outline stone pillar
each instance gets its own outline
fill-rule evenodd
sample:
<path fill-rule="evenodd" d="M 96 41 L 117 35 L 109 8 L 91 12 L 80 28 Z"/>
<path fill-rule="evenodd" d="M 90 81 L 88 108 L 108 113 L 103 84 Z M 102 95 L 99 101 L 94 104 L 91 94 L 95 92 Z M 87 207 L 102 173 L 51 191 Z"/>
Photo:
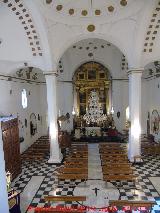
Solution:
<path fill-rule="evenodd" d="M 130 161 L 133 161 L 135 155 L 141 155 L 141 143 L 140 139 L 141 129 L 141 78 L 143 70 L 142 68 L 140 69 L 132 69 L 128 71 L 129 79 L 129 110 L 130 114 L 129 119 L 130 123 L 129 138 L 129 142 L 128 157 Z"/>
<path fill-rule="evenodd" d="M 59 147 L 58 138 L 58 129 L 57 118 L 58 114 L 57 105 L 57 81 L 56 76 L 57 78 L 57 73 L 55 72 L 49 72 L 47 73 L 43 73 L 45 74 L 47 89 L 47 94 L 48 112 L 48 122 L 49 128 L 50 146 L 50 158 L 48 162 L 49 163 L 61 163 L 62 159 L 62 155 L 61 151 Z"/>
<path fill-rule="evenodd" d="M 8 213 L 9 211 L 8 200 L 7 185 L 6 180 L 5 163 L 4 159 L 3 144 L 2 137 L 2 133 L 0 130 L 0 212 Z M 0 124 L 0 128 L 1 130 L 1 126 Z"/>

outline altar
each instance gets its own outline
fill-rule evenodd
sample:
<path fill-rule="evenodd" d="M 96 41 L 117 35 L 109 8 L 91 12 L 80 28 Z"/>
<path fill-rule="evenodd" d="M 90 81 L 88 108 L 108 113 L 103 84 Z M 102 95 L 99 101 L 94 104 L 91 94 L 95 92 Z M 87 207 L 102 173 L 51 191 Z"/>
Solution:
<path fill-rule="evenodd" d="M 101 136 L 101 128 L 99 127 L 85 127 L 85 135 L 88 136 Z"/>

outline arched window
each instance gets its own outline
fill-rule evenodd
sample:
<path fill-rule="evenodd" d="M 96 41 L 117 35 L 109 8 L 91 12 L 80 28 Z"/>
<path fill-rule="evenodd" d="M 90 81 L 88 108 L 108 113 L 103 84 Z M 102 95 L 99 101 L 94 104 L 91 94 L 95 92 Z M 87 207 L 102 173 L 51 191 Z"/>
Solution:
<path fill-rule="evenodd" d="M 27 93 L 25 89 L 23 89 L 21 94 L 22 96 L 22 105 L 23 109 L 27 108 Z"/>
<path fill-rule="evenodd" d="M 129 109 L 129 105 L 126 109 L 126 120 L 129 120 L 130 114 Z"/>

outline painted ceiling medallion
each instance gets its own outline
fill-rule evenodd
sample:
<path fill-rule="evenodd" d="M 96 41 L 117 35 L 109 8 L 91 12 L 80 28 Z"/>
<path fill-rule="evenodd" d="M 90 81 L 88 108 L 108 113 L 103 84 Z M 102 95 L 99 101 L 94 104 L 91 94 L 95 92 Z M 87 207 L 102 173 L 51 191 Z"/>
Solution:
<path fill-rule="evenodd" d="M 87 29 L 90 33 L 91 32 L 95 31 L 95 25 L 91 25 L 93 24 L 89 25 L 88 25 Z"/>
<path fill-rule="evenodd" d="M 126 6 L 127 4 L 127 0 L 121 0 L 120 3 L 122 6 Z"/>
<path fill-rule="evenodd" d="M 109 12 L 113 12 L 114 11 L 114 7 L 113 6 L 109 6 L 108 9 Z"/>
<path fill-rule="evenodd" d="M 88 11 L 86 10 L 82 10 L 81 14 L 84 16 L 86 16 L 88 13 Z"/>
<path fill-rule="evenodd" d="M 101 14 L 101 10 L 97 9 L 96 11 L 95 9 L 95 15 L 100 15 Z"/>
<path fill-rule="evenodd" d="M 46 0 L 46 3 L 49 4 L 53 1 L 51 0 Z"/>
<path fill-rule="evenodd" d="M 74 14 L 74 9 L 69 9 L 69 14 L 72 15 Z"/>
<path fill-rule="evenodd" d="M 61 5 L 57 5 L 56 10 L 57 8 L 57 12 L 58 11 L 62 10 L 63 6 Z"/>

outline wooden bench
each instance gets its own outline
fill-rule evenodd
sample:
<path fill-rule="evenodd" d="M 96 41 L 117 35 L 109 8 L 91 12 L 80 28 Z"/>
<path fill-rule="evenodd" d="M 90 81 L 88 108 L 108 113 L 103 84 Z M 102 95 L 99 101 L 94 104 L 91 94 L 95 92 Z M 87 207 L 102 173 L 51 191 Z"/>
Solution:
<path fill-rule="evenodd" d="M 135 184 L 135 183 L 137 179 L 138 176 L 136 175 L 129 174 L 131 175 L 103 175 L 103 179 L 106 181 L 130 181 L 134 182 L 134 186 Z"/>
<path fill-rule="evenodd" d="M 104 153 L 100 155 L 103 157 L 127 157 L 127 154 L 123 153 L 108 153 L 106 154 Z"/>
<path fill-rule="evenodd" d="M 54 202 L 61 201 L 68 202 L 71 201 L 69 202 L 80 201 L 86 201 L 86 196 L 45 196 L 44 199 L 45 201 L 50 202 Z"/>
<path fill-rule="evenodd" d="M 128 161 L 128 159 L 124 159 L 116 158 L 117 159 L 113 158 L 107 158 L 109 159 L 105 158 L 107 159 L 102 159 L 102 165 L 113 163 L 127 163 Z"/>
<path fill-rule="evenodd" d="M 149 207 L 150 213 L 153 207 L 156 203 L 155 201 L 140 201 L 124 200 L 110 200 L 109 202 L 109 206 L 112 207 L 116 206 L 117 207 L 126 207 L 128 206 L 132 209 L 130 210 L 134 210 L 136 208 L 140 207 L 144 207 L 148 209 Z"/>
<path fill-rule="evenodd" d="M 82 179 L 80 180 L 84 179 L 86 181 L 88 178 L 88 173 L 80 174 L 67 174 L 59 173 L 61 174 L 57 174 L 58 180 L 58 184 L 59 182 L 59 180 L 70 179 L 74 180 L 78 179 Z"/>
<path fill-rule="evenodd" d="M 84 166 L 88 166 L 88 162 L 81 162 L 83 161 L 79 162 L 69 161 L 65 161 L 64 164 L 65 166 L 68 165 L 72 166 L 70 165 L 78 167 Z"/>
<path fill-rule="evenodd" d="M 83 205 L 83 201 L 86 201 L 86 196 L 45 196 L 44 198 L 45 202 L 48 202 L 49 206 L 51 202 L 60 202 L 58 201 L 67 202 L 82 202 Z M 65 207 L 61 209 L 59 208 L 53 207 L 49 209 L 49 207 L 47 208 L 35 208 L 35 213 L 61 213 L 61 212 L 65 213 L 69 212 L 67 213 L 85 213 L 86 211 L 84 206 L 83 209 L 80 205 L 81 208 L 73 209 L 69 210 L 68 208 L 65 212 Z"/>
<path fill-rule="evenodd" d="M 104 151 L 100 151 L 101 156 L 102 155 L 115 154 L 127 154 L 127 151 L 125 150 L 102 150 Z"/>
<path fill-rule="evenodd" d="M 131 167 L 132 165 L 132 163 L 126 162 L 128 163 L 118 162 L 118 164 L 116 163 L 107 163 L 102 165 L 105 167 L 113 167 L 111 168 L 115 167 L 113 168 L 122 167 Z"/>
<path fill-rule="evenodd" d="M 130 175 L 131 174 L 132 176 L 133 172 L 133 169 L 129 168 L 120 168 L 122 167 L 118 168 L 107 168 L 107 170 L 104 166 L 102 169 L 103 174 L 106 175 L 114 174 L 115 175 L 119 174 Z"/>
<path fill-rule="evenodd" d="M 80 158 L 71 158 L 69 157 L 64 160 L 67 162 L 71 162 L 80 163 L 80 162 L 84 163 L 88 163 L 88 159 Z"/>
<path fill-rule="evenodd" d="M 88 168 L 83 168 L 71 167 L 73 168 L 69 167 L 70 168 L 65 167 L 63 168 L 59 168 L 57 171 L 60 173 L 69 174 L 73 174 L 71 173 L 76 174 L 74 173 L 83 174 L 87 174 L 88 172 Z"/>

